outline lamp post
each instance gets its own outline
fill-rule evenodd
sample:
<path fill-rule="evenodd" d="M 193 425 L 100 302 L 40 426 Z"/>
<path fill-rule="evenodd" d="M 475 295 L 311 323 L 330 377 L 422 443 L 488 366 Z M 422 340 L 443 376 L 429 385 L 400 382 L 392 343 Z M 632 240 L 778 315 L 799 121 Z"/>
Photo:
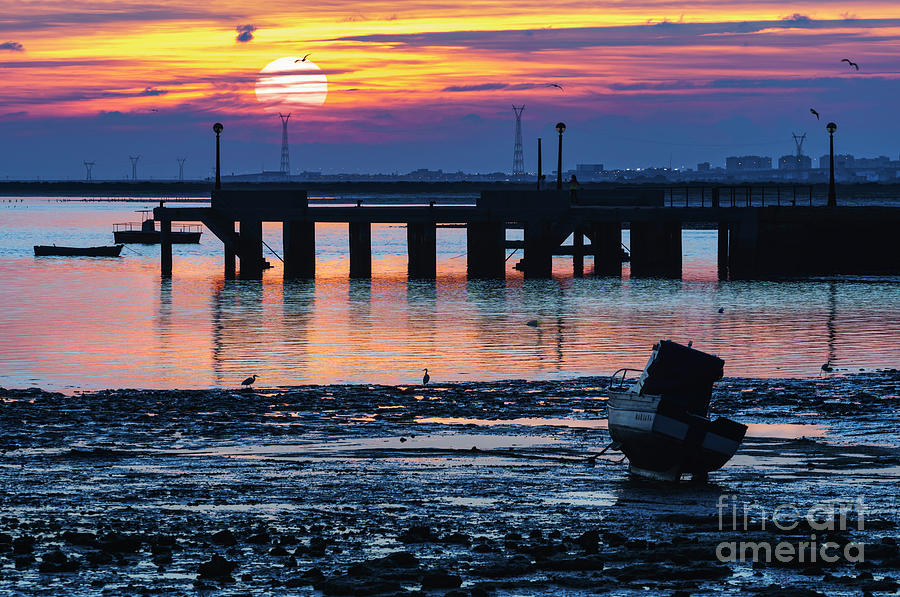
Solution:
<path fill-rule="evenodd" d="M 563 134 L 566 128 L 565 122 L 558 122 L 555 127 L 559 134 L 558 145 L 558 156 L 557 179 L 557 190 L 562 190 L 562 142 Z"/>
<path fill-rule="evenodd" d="M 825 126 L 829 134 L 830 146 L 830 167 L 829 184 L 827 206 L 830 207 L 836 207 L 836 196 L 834 170 L 834 152 L 833 135 L 836 130 L 837 126 L 834 122 L 830 122 Z"/>
<path fill-rule="evenodd" d="M 221 123 L 216 122 L 213 126 L 213 129 L 216 135 L 216 159 L 215 182 L 215 189 L 221 189 L 220 162 L 220 134 L 224 128 Z"/>

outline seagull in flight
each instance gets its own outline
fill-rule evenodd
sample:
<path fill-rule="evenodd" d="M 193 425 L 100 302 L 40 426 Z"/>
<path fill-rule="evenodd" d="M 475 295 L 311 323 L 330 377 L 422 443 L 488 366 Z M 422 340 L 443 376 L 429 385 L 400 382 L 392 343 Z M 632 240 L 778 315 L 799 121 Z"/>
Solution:
<path fill-rule="evenodd" d="M 845 58 L 840 61 L 842 62 L 847 62 L 849 66 L 854 67 L 858 72 L 859 70 L 859 65 L 856 63 L 846 58 Z"/>
<path fill-rule="evenodd" d="M 545 86 L 548 87 L 554 87 L 564 91 L 564 87 L 559 84 L 555 83 L 549 83 Z"/>
<path fill-rule="evenodd" d="M 818 121 L 820 119 L 820 115 L 819 114 L 815 109 L 811 108 L 810 109 L 811 114 L 815 115 Z"/>
<path fill-rule="evenodd" d="M 310 57 L 311 53 L 307 53 L 302 59 L 299 59 L 295 60 L 295 63 L 302 62 L 306 62 L 309 55 Z"/>

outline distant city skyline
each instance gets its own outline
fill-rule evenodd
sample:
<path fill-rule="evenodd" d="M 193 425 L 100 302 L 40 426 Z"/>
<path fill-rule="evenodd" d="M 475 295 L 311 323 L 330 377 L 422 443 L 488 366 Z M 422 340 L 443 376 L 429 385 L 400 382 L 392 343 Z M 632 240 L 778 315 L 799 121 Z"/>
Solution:
<path fill-rule="evenodd" d="M 900 39 L 900 4 L 884 1 L 779 3 L 755 0 L 731 8 L 702 1 L 689 5 L 643 0 L 604 5 L 578 0 L 558 4 L 481 2 L 476 16 L 467 3 L 386 5 L 377 0 L 338 1 L 316 6 L 226 0 L 203 8 L 183 0 L 163 0 L 152 10 L 105 0 L 86 5 L 44 0 L 26 4 L 6 2 L 0 36 L 0 67 L 5 83 L 0 99 L 0 178 L 79 178 L 86 160 L 94 162 L 94 178 L 117 179 L 130 175 L 129 155 L 140 155 L 139 177 L 176 177 L 181 156 L 186 179 L 208 177 L 212 163 L 212 122 L 223 122 L 223 169 L 230 173 L 275 170 L 280 166 L 280 112 L 290 112 L 291 164 L 296 169 L 330 172 L 401 172 L 421 168 L 486 172 L 512 170 L 515 123 L 510 105 L 523 105 L 524 168 L 535 170 L 537 137 L 544 138 L 545 163 L 555 158 L 556 121 L 566 122 L 564 164 L 603 163 L 612 168 L 722 163 L 729 154 L 779 156 L 792 153 L 792 133 L 806 132 L 808 156 L 827 152 L 826 122 L 837 121 L 836 150 L 863 156 L 897 156 L 900 121 L 892 116 L 900 89 L 895 50 Z M 859 71 L 840 61 L 846 57 L 861 65 Z"/>

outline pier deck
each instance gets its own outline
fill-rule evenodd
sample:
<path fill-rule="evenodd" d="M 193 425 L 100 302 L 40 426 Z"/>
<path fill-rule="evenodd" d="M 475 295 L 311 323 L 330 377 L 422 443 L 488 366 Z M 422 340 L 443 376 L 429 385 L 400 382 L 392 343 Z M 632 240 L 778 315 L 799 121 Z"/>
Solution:
<path fill-rule="evenodd" d="M 434 278 L 436 271 L 436 225 L 453 224 L 467 228 L 467 274 L 474 278 L 503 278 L 506 270 L 507 229 L 524 228 L 524 258 L 518 265 L 528 278 L 550 277 L 553 255 L 572 254 L 574 275 L 583 275 L 583 256 L 593 256 L 595 275 L 621 275 L 621 227 L 627 222 L 631 232 L 631 276 L 681 277 L 681 231 L 685 224 L 702 222 L 718 227 L 718 269 L 722 279 L 758 278 L 831 274 L 900 274 L 900 252 L 895 236 L 900 224 L 900 207 L 806 207 L 792 206 L 738 207 L 705 206 L 677 207 L 665 204 L 662 190 L 656 193 L 643 189 L 638 195 L 634 191 L 583 193 L 572 201 L 568 193 L 552 191 L 485 192 L 475 205 L 309 205 L 305 191 L 214 191 L 210 207 L 157 207 L 153 217 L 161 223 L 161 273 L 167 277 L 172 272 L 172 244 L 169 236 L 172 222 L 202 222 L 224 245 L 226 278 L 238 274 L 234 258 L 240 258 L 240 278 L 260 278 L 265 266 L 262 249 L 262 221 L 283 223 L 285 277 L 311 277 L 315 275 L 315 223 L 348 223 L 351 277 L 371 276 L 371 224 L 396 223 L 407 225 L 409 277 Z M 559 249 L 568 236 L 574 235 L 572 248 Z"/>

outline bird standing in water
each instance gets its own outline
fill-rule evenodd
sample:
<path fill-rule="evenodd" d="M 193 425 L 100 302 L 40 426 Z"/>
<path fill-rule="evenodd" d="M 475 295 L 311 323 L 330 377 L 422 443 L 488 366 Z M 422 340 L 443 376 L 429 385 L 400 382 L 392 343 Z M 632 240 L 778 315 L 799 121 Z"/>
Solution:
<path fill-rule="evenodd" d="M 821 366 L 821 371 L 824 373 L 829 373 L 833 372 L 833 368 L 830 363 L 830 362 L 831 361 L 827 362 Z"/>
<path fill-rule="evenodd" d="M 427 369 L 423 369 L 424 373 L 423 379 L 422 381 L 423 385 L 427 385 L 430 381 L 430 377 L 428 373 L 428 369 L 426 368 Z"/>
<path fill-rule="evenodd" d="M 257 377 L 255 374 L 247 378 L 241 382 L 241 385 L 246 387 L 249 388 L 256 381 Z"/>

